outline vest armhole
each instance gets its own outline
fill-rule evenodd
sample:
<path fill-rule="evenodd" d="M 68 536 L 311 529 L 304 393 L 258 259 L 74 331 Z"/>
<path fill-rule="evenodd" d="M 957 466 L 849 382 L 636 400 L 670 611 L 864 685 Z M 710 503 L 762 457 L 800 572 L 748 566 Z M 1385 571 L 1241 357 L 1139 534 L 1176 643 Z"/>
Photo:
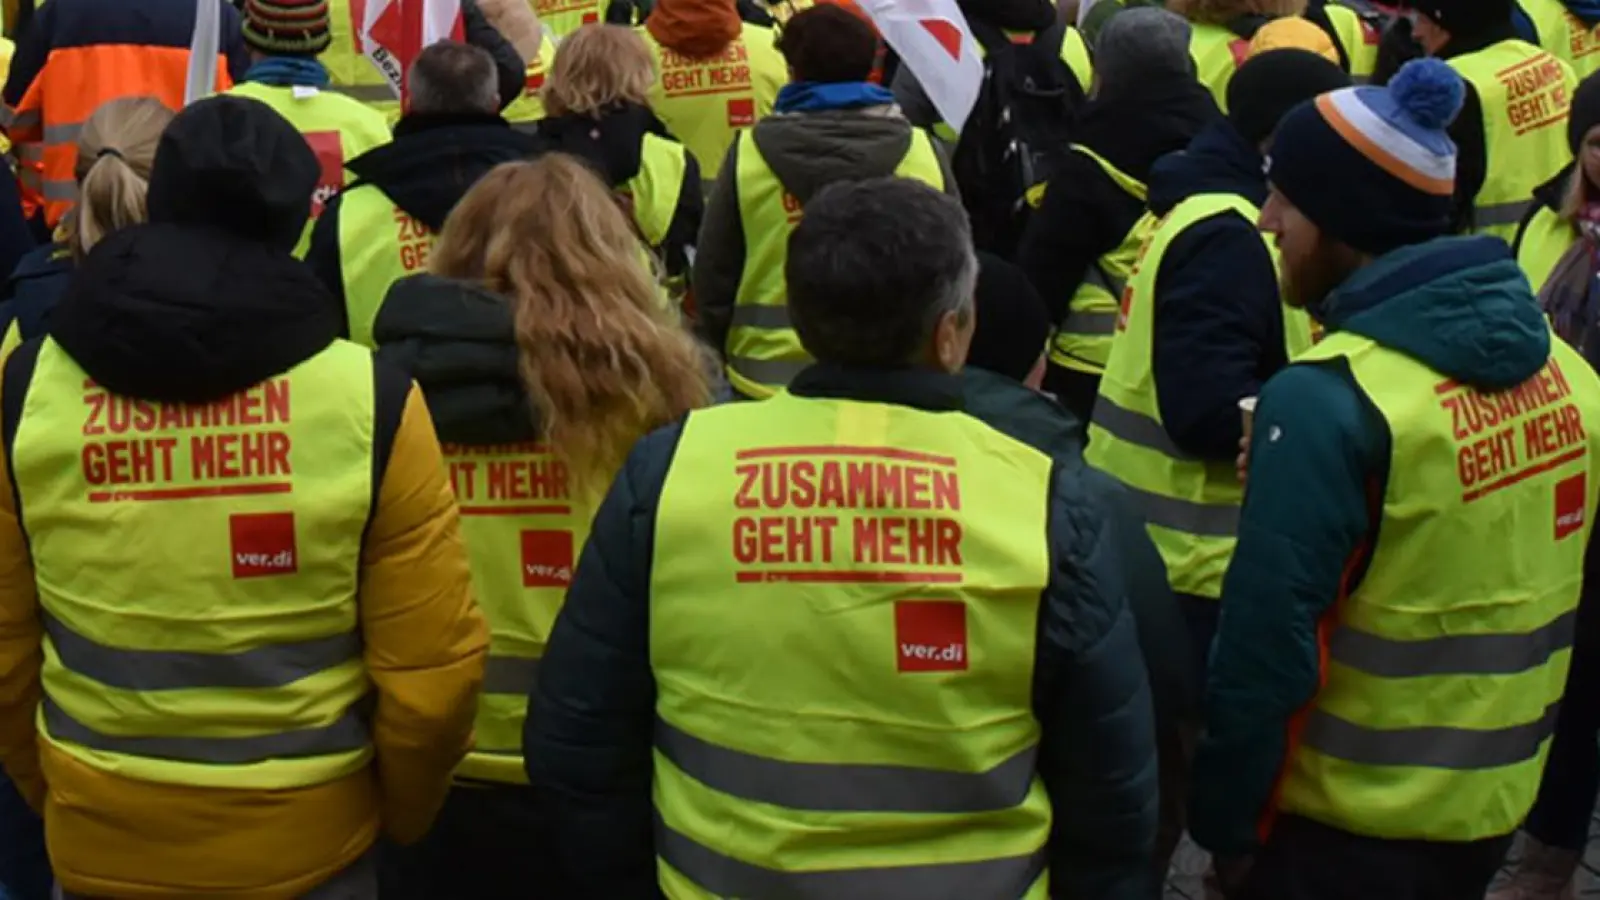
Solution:
<path fill-rule="evenodd" d="M 392 366 L 373 359 L 373 398 L 374 420 L 370 509 L 368 519 L 368 529 L 376 512 L 389 459 L 403 419 L 412 383 L 409 375 Z"/>
<path fill-rule="evenodd" d="M 23 525 L 22 504 L 14 464 L 14 447 L 26 396 L 32 380 L 43 343 L 42 337 L 23 342 L 5 361 L 3 371 L 3 383 L 0 387 L 0 433 L 6 456 L 6 465 L 18 527 L 27 543 L 31 544 Z"/>

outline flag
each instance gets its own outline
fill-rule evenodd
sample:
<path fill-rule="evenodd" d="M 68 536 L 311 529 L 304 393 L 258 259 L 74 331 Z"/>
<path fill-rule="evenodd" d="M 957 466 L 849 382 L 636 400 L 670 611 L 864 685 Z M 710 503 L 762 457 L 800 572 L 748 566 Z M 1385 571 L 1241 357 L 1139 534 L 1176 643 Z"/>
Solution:
<path fill-rule="evenodd" d="M 220 6 L 223 0 L 196 0 L 196 11 L 195 24 L 192 33 L 185 89 L 185 106 L 215 93 L 219 59 Z"/>
<path fill-rule="evenodd" d="M 365 0 L 357 41 L 366 55 L 389 83 L 398 98 L 407 96 L 403 77 L 411 64 L 425 47 L 442 40 L 463 40 L 464 30 L 460 0 Z"/>
<path fill-rule="evenodd" d="M 983 66 L 980 48 L 955 0 L 858 0 L 858 5 L 868 13 L 889 46 L 893 48 L 918 81 L 946 124 L 959 132 L 976 102 L 983 79 Z"/>

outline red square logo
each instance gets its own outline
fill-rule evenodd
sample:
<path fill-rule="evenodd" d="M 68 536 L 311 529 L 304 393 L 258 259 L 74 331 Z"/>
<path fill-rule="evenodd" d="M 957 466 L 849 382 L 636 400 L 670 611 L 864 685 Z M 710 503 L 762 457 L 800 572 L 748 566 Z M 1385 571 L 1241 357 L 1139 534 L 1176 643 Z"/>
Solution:
<path fill-rule="evenodd" d="M 897 667 L 900 672 L 963 671 L 968 669 L 965 603 L 957 601 L 913 601 L 896 601 L 895 618 Z"/>
<path fill-rule="evenodd" d="M 596 24 L 599 20 L 599 14 L 596 12 L 587 12 L 582 15 L 581 21 L 583 25 Z"/>
<path fill-rule="evenodd" d="M 1587 501 L 1586 473 L 1580 473 L 1555 484 L 1555 511 L 1554 538 L 1559 541 L 1582 530 L 1585 524 Z"/>
<path fill-rule="evenodd" d="M 297 572 L 297 556 L 294 517 L 292 512 L 256 514 L 237 514 L 229 516 L 229 527 L 233 574 L 235 579 L 292 574 Z"/>
<path fill-rule="evenodd" d="M 1241 66 L 1249 56 L 1250 44 L 1249 40 L 1237 39 L 1228 44 L 1229 49 L 1236 67 Z"/>
<path fill-rule="evenodd" d="M 521 558 L 523 582 L 525 587 L 567 587 L 571 581 L 574 558 L 573 535 L 568 531 L 526 530 L 521 532 Z"/>
<path fill-rule="evenodd" d="M 325 132 L 308 132 L 303 135 L 317 158 L 321 173 L 313 192 L 311 218 L 315 219 L 320 216 L 325 205 L 344 185 L 344 159 L 341 134 L 335 131 Z"/>
<path fill-rule="evenodd" d="M 539 71 L 526 76 L 525 85 L 525 96 L 531 97 L 537 95 L 542 89 L 546 81 L 546 75 L 543 71 Z"/>
<path fill-rule="evenodd" d="M 755 102 L 753 98 L 734 98 L 727 101 L 728 126 L 733 127 L 746 127 L 755 125 Z"/>

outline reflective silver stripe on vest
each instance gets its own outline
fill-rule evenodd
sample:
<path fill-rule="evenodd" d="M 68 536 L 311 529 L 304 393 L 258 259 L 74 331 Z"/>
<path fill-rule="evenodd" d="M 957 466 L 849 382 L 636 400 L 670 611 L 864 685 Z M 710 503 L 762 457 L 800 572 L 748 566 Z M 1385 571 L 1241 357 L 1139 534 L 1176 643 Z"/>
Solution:
<path fill-rule="evenodd" d="M 1120 301 L 1125 289 L 1126 281 L 1110 276 L 1098 262 L 1091 266 L 1085 278 L 1086 282 L 1104 290 Z"/>
<path fill-rule="evenodd" d="M 41 703 L 45 725 L 53 738 L 101 751 L 139 757 L 200 764 L 241 765 L 277 759 L 313 757 L 361 750 L 369 744 L 368 728 L 362 716 L 354 709 L 348 710 L 336 721 L 328 726 L 245 737 L 193 737 L 161 736 L 131 737 L 102 734 L 73 719 L 47 695 Z"/>
<path fill-rule="evenodd" d="M 1475 207 L 1473 213 L 1474 224 L 1479 227 L 1493 227 L 1519 224 L 1529 210 L 1533 201 L 1529 200 Z"/>
<path fill-rule="evenodd" d="M 809 362 L 782 360 L 758 360 L 745 357 L 730 357 L 727 364 L 734 372 L 747 379 L 758 384 L 774 386 L 786 386 L 800 372 L 809 366 Z"/>
<path fill-rule="evenodd" d="M 75 123 L 52 124 L 46 125 L 43 131 L 43 143 L 48 145 L 61 144 L 76 144 L 81 134 L 83 127 L 82 123 L 74 122 Z"/>
<path fill-rule="evenodd" d="M 798 872 L 769 869 L 727 856 L 668 827 L 658 816 L 656 826 L 656 849 L 664 861 L 706 891 L 716 896 L 760 898 L 764 900 L 896 900 L 927 897 L 963 897 L 987 900 L 1021 898 L 1046 870 L 1044 850 L 1026 856 L 967 862 Z"/>
<path fill-rule="evenodd" d="M 733 310 L 731 320 L 731 327 L 746 327 L 764 329 L 792 329 L 792 325 L 787 305 L 777 306 L 757 304 L 736 304 Z"/>
<path fill-rule="evenodd" d="M 1114 312 L 1085 312 L 1073 311 L 1068 313 L 1060 328 L 1062 334 L 1089 336 L 1109 336 L 1114 334 L 1118 315 Z"/>
<path fill-rule="evenodd" d="M 965 773 L 892 765 L 819 763 L 784 761 L 749 754 L 703 741 L 657 718 L 654 746 L 686 775 L 713 789 L 744 800 L 771 804 L 791 809 L 842 812 L 922 813 L 980 813 L 1015 808 L 1025 800 L 1035 773 L 1037 747 L 1030 747 L 984 773 Z"/>
<path fill-rule="evenodd" d="M 1172 440 L 1161 423 L 1149 416 L 1122 408 L 1102 394 L 1096 399 L 1092 419 L 1093 423 L 1121 441 L 1151 450 L 1173 459 L 1183 461 L 1193 461 L 1193 457 L 1180 449 Z"/>
<path fill-rule="evenodd" d="M 1500 675 L 1524 672 L 1544 664 L 1557 652 L 1573 645 L 1576 612 L 1572 611 L 1531 632 L 1520 634 L 1459 635 L 1407 641 L 1390 639 L 1346 627 L 1338 629 L 1330 638 L 1330 655 L 1335 661 L 1376 677 L 1399 678 L 1447 675 Z"/>
<path fill-rule="evenodd" d="M 1229 538 L 1237 536 L 1241 508 L 1235 506 L 1202 504 L 1148 492 L 1122 481 L 1123 488 L 1130 496 L 1148 524 L 1196 536 Z M 1104 401 L 1103 394 L 1097 403 Z"/>
<path fill-rule="evenodd" d="M 330 85 L 323 89 L 366 103 L 389 102 L 399 102 L 393 90 L 386 83 L 378 85 Z"/>
<path fill-rule="evenodd" d="M 1534 757 L 1542 744 L 1553 732 L 1559 706 L 1558 702 L 1549 705 L 1539 720 L 1499 729 L 1481 730 L 1447 727 L 1424 727 L 1382 730 L 1357 725 L 1319 709 L 1312 712 L 1303 735 L 1304 745 L 1321 753 L 1354 763 L 1373 766 L 1401 766 L 1461 770 L 1489 769 L 1512 765 Z"/>
<path fill-rule="evenodd" d="M 76 202 L 78 194 L 78 186 L 74 180 L 66 179 L 51 179 L 43 181 L 42 194 L 46 200 L 57 201 Z"/>
<path fill-rule="evenodd" d="M 263 646 L 232 654 L 127 649 L 107 646 L 71 630 L 55 616 L 45 615 L 42 623 L 64 668 L 109 687 L 137 691 L 151 691 L 202 688 L 271 688 L 284 686 L 360 657 L 362 645 L 359 634 L 353 631 L 305 641 Z"/>
<path fill-rule="evenodd" d="M 10 130 L 24 130 L 38 126 L 42 118 L 41 111 L 37 109 L 31 109 L 24 112 L 18 112 L 7 106 L 4 110 L 4 118 L 0 120 L 0 124 Z"/>
<path fill-rule="evenodd" d="M 535 684 L 540 663 L 540 659 L 533 659 L 491 655 L 487 661 L 482 692 L 489 694 L 512 694 L 526 696 L 530 695 Z"/>

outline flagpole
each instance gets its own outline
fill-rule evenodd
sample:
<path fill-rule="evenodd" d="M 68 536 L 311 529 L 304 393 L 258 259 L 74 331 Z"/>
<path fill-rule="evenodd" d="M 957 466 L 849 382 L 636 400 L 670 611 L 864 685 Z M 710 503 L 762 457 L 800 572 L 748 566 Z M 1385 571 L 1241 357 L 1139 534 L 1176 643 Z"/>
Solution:
<path fill-rule="evenodd" d="M 224 0 L 196 0 L 195 24 L 191 39 L 185 90 L 185 106 L 215 93 L 219 49 L 220 13 L 220 4 Z"/>

